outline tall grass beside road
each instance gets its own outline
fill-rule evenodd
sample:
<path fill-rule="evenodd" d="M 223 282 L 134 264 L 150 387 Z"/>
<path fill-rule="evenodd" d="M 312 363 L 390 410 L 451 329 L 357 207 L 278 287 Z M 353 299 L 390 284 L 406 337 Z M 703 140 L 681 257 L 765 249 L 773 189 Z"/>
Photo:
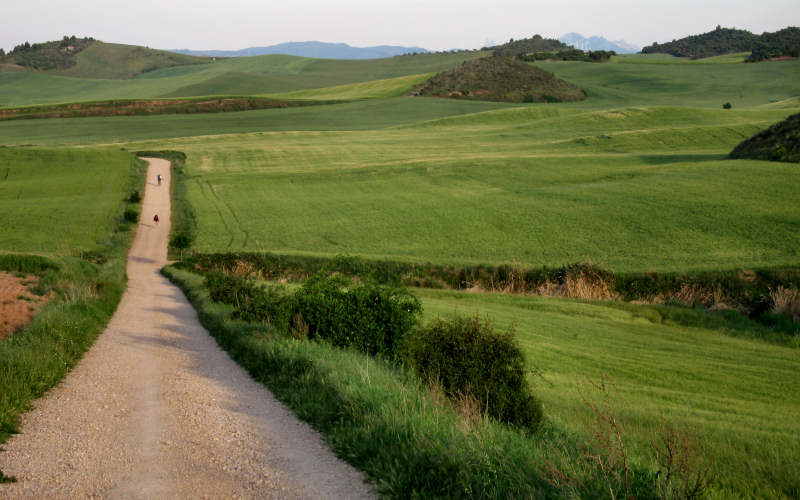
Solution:
<path fill-rule="evenodd" d="M 126 286 L 125 257 L 136 228 L 123 218 L 124 209 L 138 209 L 138 203 L 131 202 L 133 192 L 141 192 L 144 186 L 145 165 L 128 154 L 107 154 L 102 152 L 42 153 L 38 157 L 35 150 L 24 150 L 23 155 L 27 162 L 16 159 L 9 168 L 33 170 L 15 179 L 21 189 L 25 189 L 28 204 L 47 197 L 52 197 L 38 212 L 31 204 L 32 216 L 16 219 L 12 230 L 0 236 L 0 251 L 17 250 L 27 231 L 34 233 L 44 230 L 43 217 L 52 232 L 71 227 L 74 232 L 59 248 L 48 248 L 41 239 L 30 238 L 35 245 L 23 248 L 47 253 L 46 257 L 38 255 L 0 254 L 0 269 L 15 272 L 33 273 L 40 277 L 38 286 L 42 292 L 54 295 L 28 325 L 0 342 L 0 444 L 16 431 L 19 414 L 29 409 L 31 402 L 56 385 L 75 364 L 103 330 L 116 309 Z M 99 182 L 91 178 L 83 178 L 94 164 L 101 165 L 109 188 L 100 194 L 92 187 L 89 193 L 71 192 L 69 186 Z M 69 163 L 50 163 L 61 155 L 87 160 L 89 169 L 70 168 Z M 92 218 L 75 221 L 69 217 L 84 207 Z M 68 187 L 58 196 L 51 191 L 60 179 Z M 100 211 L 92 207 L 90 199 L 101 205 Z M 47 179 L 45 173 L 51 173 L 55 179 Z M 93 231 L 99 227 L 107 232 Z"/>

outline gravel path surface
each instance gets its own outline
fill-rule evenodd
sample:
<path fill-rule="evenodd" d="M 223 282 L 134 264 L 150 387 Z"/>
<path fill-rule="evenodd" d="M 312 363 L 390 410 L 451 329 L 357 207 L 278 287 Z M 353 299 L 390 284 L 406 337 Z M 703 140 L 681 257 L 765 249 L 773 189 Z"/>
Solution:
<path fill-rule="evenodd" d="M 151 158 L 141 221 L 127 264 L 128 288 L 116 313 L 99 340 L 61 384 L 35 403 L 35 408 L 22 418 L 21 434 L 11 437 L 0 454 L 0 470 L 17 477 L 18 483 L 0 486 L 0 498 L 370 498 L 373 494 L 360 472 L 335 457 L 316 432 L 298 419 L 221 350 L 201 325 L 183 294 L 158 273 L 166 261 L 166 247 L 169 230 L 169 162 Z M 154 185 L 158 173 L 166 177 L 161 186 Z M 156 212 L 160 218 L 158 226 L 151 221 Z"/>

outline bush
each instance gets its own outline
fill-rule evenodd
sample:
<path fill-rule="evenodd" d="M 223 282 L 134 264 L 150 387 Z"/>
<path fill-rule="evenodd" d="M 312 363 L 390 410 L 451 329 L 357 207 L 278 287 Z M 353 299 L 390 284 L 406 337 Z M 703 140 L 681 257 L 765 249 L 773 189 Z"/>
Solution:
<path fill-rule="evenodd" d="M 731 109 L 732 107 L 731 103 L 729 102 L 727 102 L 722 105 L 723 109 Z"/>
<path fill-rule="evenodd" d="M 294 294 L 291 317 L 302 319 L 309 338 L 319 337 L 326 339 L 336 346 L 344 347 L 351 346 L 370 355 L 382 354 L 393 359 L 396 355 L 396 348 L 401 338 L 416 325 L 421 306 L 417 298 L 404 288 L 382 286 L 372 283 L 346 289 L 350 281 L 340 276 L 326 277 L 320 273 L 311 278 Z"/>
<path fill-rule="evenodd" d="M 138 203 L 141 201 L 141 197 L 140 192 L 137 190 L 131 193 L 127 199 L 128 202 L 133 203 Z"/>
<path fill-rule="evenodd" d="M 191 244 L 191 238 L 188 234 L 181 232 L 182 233 L 173 234 L 170 239 L 170 246 L 176 249 L 180 250 L 184 250 L 188 248 Z"/>
<path fill-rule="evenodd" d="M 135 223 L 138 221 L 139 213 L 137 210 L 128 208 L 124 212 L 124 213 L 123 217 L 126 222 Z"/>
<path fill-rule="evenodd" d="M 542 406 L 531 394 L 526 378 L 525 360 L 522 352 L 514 340 L 512 329 L 505 333 L 495 333 L 489 320 L 482 322 L 477 316 L 472 318 L 455 318 L 448 322 L 439 319 L 424 327 L 415 330 L 407 336 L 403 348 L 403 358 L 407 366 L 425 380 L 440 383 L 444 392 L 451 398 L 474 397 L 481 406 L 481 410 L 500 420 L 535 431 L 542 420 Z"/>
<path fill-rule="evenodd" d="M 311 278 L 293 294 L 288 294 L 283 286 L 262 286 L 243 276 L 220 273 L 208 273 L 205 282 L 212 300 L 235 306 L 233 317 L 246 321 L 262 321 L 271 324 L 280 332 L 289 333 L 291 327 L 304 338 L 312 339 L 317 338 L 324 339 L 339 347 L 352 347 L 370 355 L 380 354 L 394 359 L 398 340 L 416 325 L 421 306 L 418 300 L 404 288 L 367 284 L 347 289 L 350 281 L 340 276 L 328 277 L 321 273 Z"/>
<path fill-rule="evenodd" d="M 255 284 L 245 276 L 228 274 L 218 272 L 207 274 L 204 283 L 209 292 L 210 297 L 213 301 L 231 305 L 238 309 L 251 299 L 259 290 Z"/>

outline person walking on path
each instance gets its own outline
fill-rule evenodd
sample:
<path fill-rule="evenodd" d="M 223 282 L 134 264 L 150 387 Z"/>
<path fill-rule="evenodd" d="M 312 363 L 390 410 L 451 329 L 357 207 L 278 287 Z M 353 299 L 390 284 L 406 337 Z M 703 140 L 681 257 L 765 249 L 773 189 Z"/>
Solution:
<path fill-rule="evenodd" d="M 161 174 L 158 174 L 157 177 L 157 182 L 159 186 L 160 186 L 162 182 L 162 178 Z"/>
<path fill-rule="evenodd" d="M 155 214 L 153 220 L 156 225 L 158 224 L 159 220 L 159 218 L 157 214 Z"/>

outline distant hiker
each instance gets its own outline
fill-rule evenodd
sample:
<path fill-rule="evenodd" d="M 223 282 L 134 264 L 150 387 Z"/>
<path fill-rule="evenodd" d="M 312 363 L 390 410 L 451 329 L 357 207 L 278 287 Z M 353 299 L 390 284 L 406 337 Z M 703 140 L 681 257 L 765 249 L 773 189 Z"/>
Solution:
<path fill-rule="evenodd" d="M 155 214 L 153 220 L 155 224 L 158 224 L 159 220 L 159 218 L 157 214 Z"/>
<path fill-rule="evenodd" d="M 159 175 L 158 173 L 157 178 L 158 185 L 161 185 L 162 179 L 162 177 L 160 173 Z"/>

